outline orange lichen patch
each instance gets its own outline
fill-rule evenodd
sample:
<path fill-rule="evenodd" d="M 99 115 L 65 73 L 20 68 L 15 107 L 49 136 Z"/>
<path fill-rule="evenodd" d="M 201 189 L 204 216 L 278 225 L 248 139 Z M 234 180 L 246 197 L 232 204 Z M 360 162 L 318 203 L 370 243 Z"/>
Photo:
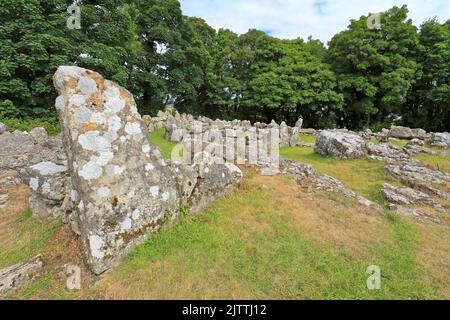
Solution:
<path fill-rule="evenodd" d="M 98 124 L 89 122 L 90 123 L 85 123 L 83 126 L 83 130 L 86 132 L 92 131 L 97 129 L 98 128 Z"/>
<path fill-rule="evenodd" d="M 64 82 L 66 82 L 66 86 L 72 89 L 76 87 L 77 85 L 77 83 L 74 78 L 70 77 L 68 77 L 68 79 Z"/>
<path fill-rule="evenodd" d="M 129 92 L 123 88 L 120 88 L 120 98 L 123 100 L 128 101 L 126 100 L 131 100 L 131 96 Z"/>
<path fill-rule="evenodd" d="M 104 90 L 105 87 L 104 82 L 104 81 L 100 75 L 100 74 L 92 72 L 93 73 L 89 73 L 85 76 L 92 79 L 96 81 L 97 86 L 100 90 Z"/>
<path fill-rule="evenodd" d="M 103 105 L 104 101 L 104 99 L 100 97 L 96 94 L 94 98 L 93 96 L 91 99 L 94 105 L 99 106 Z M 92 111 L 96 112 L 100 112 L 100 109 L 99 111 L 95 110 Z"/>

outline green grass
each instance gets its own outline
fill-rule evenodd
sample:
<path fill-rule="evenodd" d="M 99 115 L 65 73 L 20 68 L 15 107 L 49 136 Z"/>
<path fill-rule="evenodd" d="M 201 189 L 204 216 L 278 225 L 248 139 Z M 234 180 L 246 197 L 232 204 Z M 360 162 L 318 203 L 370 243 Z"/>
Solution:
<path fill-rule="evenodd" d="M 149 135 L 154 144 L 160 148 L 163 153 L 165 159 L 170 159 L 171 157 L 171 153 L 173 149 L 177 144 L 177 143 L 169 141 L 165 139 L 165 129 L 163 128 L 161 129 L 160 129 L 150 133 Z"/>
<path fill-rule="evenodd" d="M 417 240 L 414 230 L 400 218 L 388 215 L 384 219 L 391 241 L 368 248 L 367 257 L 351 257 L 335 246 L 325 246 L 318 243 L 294 227 L 297 222 L 288 215 L 278 214 L 285 209 L 273 205 L 274 195 L 269 191 L 252 186 L 244 190 L 232 193 L 229 198 L 220 200 L 210 209 L 185 220 L 178 226 L 163 231 L 133 251 L 125 262 L 117 268 L 102 289 L 109 292 L 118 291 L 121 298 L 167 298 L 216 299 L 239 298 L 264 299 L 436 299 L 435 288 L 426 284 L 430 276 L 418 265 L 414 250 Z M 367 275 L 364 270 L 370 265 L 379 265 L 382 272 L 382 290 L 368 290 L 366 286 Z M 255 224 L 265 227 L 260 230 L 249 227 Z"/>
<path fill-rule="evenodd" d="M 32 217 L 30 210 L 26 210 L 22 215 L 19 222 L 21 226 L 20 230 L 6 246 L 0 248 L 0 269 L 26 260 L 38 254 L 42 253 L 42 250 L 48 242 L 50 238 L 54 235 L 61 225 L 59 221 L 48 222 L 44 221 L 40 221 Z"/>
<path fill-rule="evenodd" d="M 314 135 L 301 134 L 300 136 L 300 140 L 301 142 L 315 144 L 316 142 L 316 138 L 318 138 Z"/>
<path fill-rule="evenodd" d="M 373 201 L 380 203 L 382 202 L 380 190 L 384 182 L 389 181 L 395 183 L 394 179 L 386 175 L 384 169 L 383 162 L 369 159 L 339 160 L 323 156 L 314 152 L 313 148 L 303 147 L 288 147 L 280 149 L 280 155 L 288 159 L 291 159 L 299 162 L 312 164 L 319 172 L 332 176 L 343 182 L 347 187 Z"/>
<path fill-rule="evenodd" d="M 400 139 L 402 140 L 389 140 L 389 144 L 403 148 L 404 147 L 410 142 L 410 140 L 406 140 Z"/>
<path fill-rule="evenodd" d="M 420 154 L 416 156 L 415 157 L 415 158 L 423 163 L 436 169 L 445 172 L 450 173 L 450 156 L 448 155 L 436 155 L 424 154 Z"/>

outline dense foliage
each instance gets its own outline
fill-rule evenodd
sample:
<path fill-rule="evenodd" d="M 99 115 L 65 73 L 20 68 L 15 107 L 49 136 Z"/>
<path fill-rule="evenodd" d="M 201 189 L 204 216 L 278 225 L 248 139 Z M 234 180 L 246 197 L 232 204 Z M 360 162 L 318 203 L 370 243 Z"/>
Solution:
<path fill-rule="evenodd" d="M 327 47 L 318 40 L 308 39 L 280 40 L 257 30 L 251 30 L 240 36 L 226 29 L 216 31 L 201 19 L 183 16 L 178 0 L 123 0 L 79 1 L 81 12 L 81 29 L 66 28 L 70 0 L 0 0 L 0 119 L 13 118 L 42 118 L 54 116 L 52 76 L 59 65 L 76 65 L 92 69 L 128 88 L 134 95 L 142 113 L 154 114 L 165 106 L 173 104 L 180 111 L 227 119 L 238 118 L 256 121 L 284 120 L 292 125 L 301 115 L 309 127 L 347 127 L 351 129 L 387 127 L 394 123 L 434 130 L 450 130 L 450 21 L 442 24 L 434 20 L 425 21 L 419 29 L 409 21 L 407 7 L 395 7 L 383 13 L 381 30 L 372 30 L 367 27 L 367 15 L 351 21 L 347 29 L 334 36 Z"/>

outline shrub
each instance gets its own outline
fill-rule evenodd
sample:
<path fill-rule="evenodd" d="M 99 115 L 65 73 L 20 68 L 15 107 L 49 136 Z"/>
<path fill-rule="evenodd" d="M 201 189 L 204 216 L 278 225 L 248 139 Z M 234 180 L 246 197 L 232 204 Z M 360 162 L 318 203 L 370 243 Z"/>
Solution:
<path fill-rule="evenodd" d="M 46 118 L 25 118 L 21 119 L 17 118 L 8 118 L 4 119 L 0 120 L 5 124 L 10 132 L 17 130 L 24 131 L 29 131 L 36 127 L 44 127 L 49 134 L 50 135 L 57 135 L 60 131 L 60 127 L 58 119 L 54 117 L 50 117 Z"/>

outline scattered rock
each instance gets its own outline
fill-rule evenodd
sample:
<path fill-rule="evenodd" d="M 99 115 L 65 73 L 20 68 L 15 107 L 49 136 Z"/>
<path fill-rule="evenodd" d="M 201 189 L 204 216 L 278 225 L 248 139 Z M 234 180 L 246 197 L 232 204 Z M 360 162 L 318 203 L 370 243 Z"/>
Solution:
<path fill-rule="evenodd" d="M 6 193 L 4 194 L 0 194 L 0 208 L 6 207 L 8 203 L 10 198 L 9 196 L 10 195 Z"/>
<path fill-rule="evenodd" d="M 415 139 L 413 138 L 421 139 L 425 139 L 427 135 L 426 131 L 422 129 L 413 129 L 406 127 L 399 126 L 397 127 L 393 127 L 389 132 L 389 137 L 393 138 L 402 139 Z"/>
<path fill-rule="evenodd" d="M 438 147 L 441 147 L 450 148 L 450 133 L 446 132 L 442 133 L 432 133 L 430 139 L 430 145 Z"/>
<path fill-rule="evenodd" d="M 24 287 L 30 283 L 35 279 L 41 275 L 43 267 L 43 262 L 41 256 L 37 256 L 27 261 L 11 266 L 4 269 L 0 270 L 0 297 L 5 297 L 14 293 L 18 290 Z"/>
<path fill-rule="evenodd" d="M 6 125 L 0 122 L 0 135 L 6 132 L 7 132 L 7 128 Z"/>
<path fill-rule="evenodd" d="M 347 159 L 362 158 L 367 155 L 366 143 L 360 136 L 353 134 L 344 132 L 332 131 L 322 131 L 317 138 L 314 151 L 320 154 L 333 157 L 337 159 Z"/>

